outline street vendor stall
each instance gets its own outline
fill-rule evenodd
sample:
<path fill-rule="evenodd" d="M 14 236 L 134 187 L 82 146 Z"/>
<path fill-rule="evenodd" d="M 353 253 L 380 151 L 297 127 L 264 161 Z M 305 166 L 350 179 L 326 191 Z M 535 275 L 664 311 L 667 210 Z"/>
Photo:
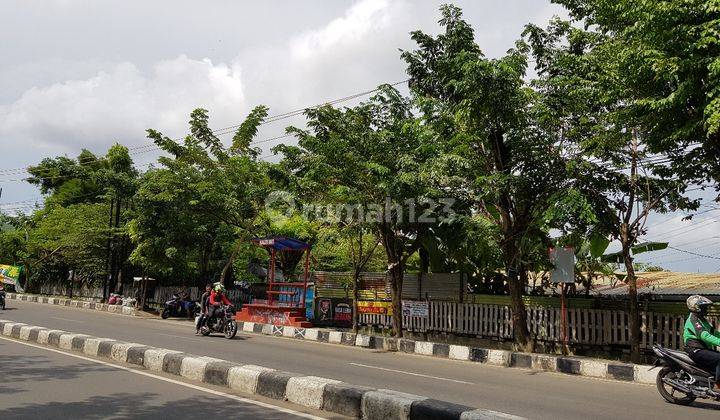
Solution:
<path fill-rule="evenodd" d="M 283 237 L 253 238 L 253 243 L 266 249 L 269 253 L 267 299 L 254 299 L 252 303 L 244 305 L 241 311 L 237 312 L 236 317 L 238 321 L 242 321 L 301 327 L 308 327 L 313 326 L 306 319 L 306 295 L 308 286 L 311 245 L 296 239 Z M 298 273 L 295 268 L 303 261 L 302 271 Z"/>

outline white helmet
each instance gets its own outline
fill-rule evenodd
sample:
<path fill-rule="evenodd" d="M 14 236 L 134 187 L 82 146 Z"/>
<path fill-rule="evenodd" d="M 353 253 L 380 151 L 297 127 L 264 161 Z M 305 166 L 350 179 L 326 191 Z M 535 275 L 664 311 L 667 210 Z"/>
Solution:
<path fill-rule="evenodd" d="M 686 302 L 688 308 L 691 312 L 698 313 L 702 313 L 706 312 L 708 306 L 714 304 L 711 300 L 703 296 L 699 295 L 693 295 L 688 298 Z"/>

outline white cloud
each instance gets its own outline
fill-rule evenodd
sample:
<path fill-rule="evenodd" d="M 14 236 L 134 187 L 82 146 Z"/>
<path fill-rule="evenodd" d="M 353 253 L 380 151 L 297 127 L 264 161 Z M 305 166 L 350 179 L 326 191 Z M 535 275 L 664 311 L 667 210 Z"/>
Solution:
<path fill-rule="evenodd" d="M 415 3 L 404 0 L 361 0 L 351 4 L 341 14 L 330 15 L 324 23 L 286 35 L 283 42 L 265 43 L 250 40 L 236 56 L 212 61 L 202 56 L 189 57 L 184 55 L 163 61 L 145 62 L 128 60 L 110 65 L 107 57 L 88 58 L 87 62 L 69 60 L 62 68 L 93 69 L 76 73 L 84 77 L 28 88 L 14 101 L 0 108 L 0 140 L 4 145 L 20 141 L 38 154 L 75 153 L 84 146 L 99 151 L 115 140 L 130 145 L 145 144 L 145 128 L 156 128 L 174 137 L 185 134 L 189 112 L 199 105 L 210 110 L 213 127 L 221 127 L 241 121 L 251 105 L 265 104 L 271 107 L 271 113 L 279 113 L 372 88 L 381 83 L 399 81 L 407 76 L 398 50 L 415 48 L 408 32 L 417 29 L 437 33 L 438 2 Z M 510 47 L 527 18 L 501 7 L 488 9 L 469 2 L 466 17 L 475 25 L 481 45 L 500 29 L 514 34 L 509 39 L 493 40 L 493 48 L 501 51 Z M 262 131 L 261 136 L 273 137 L 282 133 L 282 124 L 276 124 Z M 52 73 L 59 77 L 50 80 L 60 80 L 69 73 L 60 69 L 42 76 L 49 79 Z M 549 6 L 543 5 L 532 12 L 546 15 Z M 508 15 L 518 21 L 511 23 L 496 17 Z M 159 50 L 154 56 L 163 57 L 164 52 Z M 21 62 L 7 68 L 21 68 Z M 95 71 L 102 62 L 102 71 Z M 203 42 L 212 45 L 209 38 Z"/>
<path fill-rule="evenodd" d="M 0 138 L 22 140 L 24 145 L 61 150 L 73 154 L 83 147 L 103 146 L 117 140 L 129 145 L 143 144 L 144 130 L 149 127 L 165 130 L 172 135 L 178 135 L 185 129 L 190 111 L 199 106 L 212 110 L 219 121 L 233 121 L 246 111 L 240 68 L 236 65 L 214 64 L 209 59 L 197 60 L 182 56 L 173 59 L 161 61 L 155 64 L 147 75 L 131 62 L 120 63 L 108 71 L 104 71 L 84 80 L 70 80 L 41 88 L 32 87 L 11 105 L 0 108 Z"/>
<path fill-rule="evenodd" d="M 384 29 L 391 21 L 388 0 L 366 0 L 355 4 L 347 10 L 344 16 L 333 20 L 321 29 L 308 32 L 296 37 L 290 44 L 291 54 L 297 58 L 310 58 L 320 52 L 326 51 L 330 49 L 335 50 L 337 46 L 344 44 L 353 44 L 362 43 L 368 33 Z"/>

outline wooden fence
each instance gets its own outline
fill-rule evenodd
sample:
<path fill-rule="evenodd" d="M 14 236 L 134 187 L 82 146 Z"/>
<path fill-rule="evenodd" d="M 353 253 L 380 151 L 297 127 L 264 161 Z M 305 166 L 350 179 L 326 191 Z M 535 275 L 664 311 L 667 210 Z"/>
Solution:
<path fill-rule="evenodd" d="M 404 330 L 415 332 L 436 332 L 467 335 L 490 339 L 509 340 L 513 338 L 512 314 L 509 306 L 435 301 L 429 303 L 429 317 L 403 317 Z M 592 345 L 596 346 L 629 345 L 628 313 L 623 311 L 575 308 L 568 308 L 567 342 L 574 345 Z M 675 349 L 682 349 L 683 345 L 682 339 L 685 316 L 681 315 L 649 312 L 641 312 L 642 347 L 648 349 L 656 344 Z M 561 326 L 561 313 L 559 308 L 533 306 L 528 308 L 528 328 L 537 341 L 558 342 L 562 339 Z M 391 326 L 391 317 L 386 315 L 368 314 L 360 314 L 360 324 L 387 327 Z M 718 323 L 717 317 L 710 317 L 710 322 Z"/>

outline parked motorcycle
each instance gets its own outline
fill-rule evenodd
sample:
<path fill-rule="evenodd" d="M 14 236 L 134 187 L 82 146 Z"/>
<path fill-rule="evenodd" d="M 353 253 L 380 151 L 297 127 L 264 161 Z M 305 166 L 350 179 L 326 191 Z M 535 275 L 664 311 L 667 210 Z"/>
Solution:
<path fill-rule="evenodd" d="M 194 318 L 200 309 L 199 304 L 194 301 L 185 301 L 177 293 L 172 295 L 171 299 L 165 302 L 164 307 L 161 313 L 161 318 L 166 319 L 169 317 L 177 317 Z M 191 303 L 188 305 L 184 304 L 187 302 Z"/>
<path fill-rule="evenodd" d="M 1 310 L 5 310 L 5 303 L 6 293 L 3 289 L 1 292 L 0 290 L 0 308 Z"/>
<path fill-rule="evenodd" d="M 668 349 L 656 344 L 652 349 L 658 358 L 655 362 L 655 367 L 662 367 L 657 376 L 656 383 L 660 395 L 668 402 L 681 405 L 688 405 L 698 398 L 720 400 L 720 393 L 714 390 L 715 379 L 713 374 L 695 364 L 685 352 Z"/>
<path fill-rule="evenodd" d="M 113 293 L 114 294 L 111 294 L 108 300 L 108 304 L 111 305 L 121 305 L 123 301 L 123 299 L 121 295 Z"/>
<path fill-rule="evenodd" d="M 223 305 L 222 309 L 219 313 L 208 320 L 205 326 L 202 327 L 200 331 L 203 336 L 207 336 L 213 333 L 220 333 L 224 334 L 225 338 L 230 339 L 234 338 L 237 332 L 237 323 L 234 317 L 234 310 L 232 306 L 227 305 Z"/>

